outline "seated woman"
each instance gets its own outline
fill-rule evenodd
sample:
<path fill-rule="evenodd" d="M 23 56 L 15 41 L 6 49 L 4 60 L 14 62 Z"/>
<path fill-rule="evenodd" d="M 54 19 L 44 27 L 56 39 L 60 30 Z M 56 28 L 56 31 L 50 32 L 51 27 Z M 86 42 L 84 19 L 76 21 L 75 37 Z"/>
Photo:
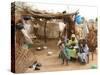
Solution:
<path fill-rule="evenodd" d="M 69 60 L 70 62 L 70 58 L 75 58 L 76 60 L 77 52 L 76 54 L 77 50 L 76 52 L 77 46 L 78 44 L 76 43 L 78 43 L 74 34 L 73 33 L 70 40 L 66 39 L 68 40 L 65 42 L 63 36 L 59 42 L 61 43 L 59 43 L 59 47 L 61 50 L 59 56 L 62 60 L 64 64 L 64 60 L 66 60 L 67 64 Z"/>
<path fill-rule="evenodd" d="M 78 46 L 78 42 L 75 36 L 75 34 L 72 34 L 71 39 L 69 41 L 70 48 L 69 46 L 70 52 L 70 57 L 75 58 L 76 58 L 76 54 Z"/>

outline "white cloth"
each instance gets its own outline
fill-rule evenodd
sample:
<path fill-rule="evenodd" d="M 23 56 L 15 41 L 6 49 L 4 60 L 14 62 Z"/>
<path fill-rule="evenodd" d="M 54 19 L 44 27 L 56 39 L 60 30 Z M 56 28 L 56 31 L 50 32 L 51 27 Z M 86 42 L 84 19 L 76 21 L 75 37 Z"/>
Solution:
<path fill-rule="evenodd" d="M 78 57 L 81 59 L 82 63 L 84 59 L 86 63 L 87 61 L 87 56 L 89 53 L 89 49 L 87 45 L 87 43 L 84 48 L 83 47 L 84 53 L 78 53 Z"/>
<path fill-rule="evenodd" d="M 87 54 L 85 53 L 78 53 L 78 57 L 80 58 L 83 63 L 84 61 L 84 59 L 86 63 L 87 61 Z"/>
<path fill-rule="evenodd" d="M 75 37 L 75 34 L 72 34 L 71 37 Z"/>
<path fill-rule="evenodd" d="M 29 35 L 31 31 L 31 25 L 29 24 L 24 24 L 24 28 Z"/>
<path fill-rule="evenodd" d="M 87 43 L 83 49 L 86 54 L 90 53 L 89 52 L 89 49 L 87 45 Z"/>
<path fill-rule="evenodd" d="M 62 32 L 64 30 L 65 24 L 63 22 L 59 22 L 59 30 Z"/>
<path fill-rule="evenodd" d="M 83 38 L 86 38 L 88 33 L 89 33 L 88 27 L 87 26 L 87 22 L 85 20 L 84 23 L 82 25 L 83 31 L 82 29 L 83 35 L 82 34 Z"/>
<path fill-rule="evenodd" d="M 21 30 L 25 37 L 27 43 L 32 43 L 33 45 L 33 43 L 26 30 L 24 29 Z"/>
<path fill-rule="evenodd" d="M 58 47 L 61 43 L 61 40 L 59 40 L 57 44 Z"/>
<path fill-rule="evenodd" d="M 36 68 L 36 64 L 33 64 L 32 67 L 34 70 Z"/>
<path fill-rule="evenodd" d="M 34 25 L 34 28 L 39 28 L 39 25 L 37 24 L 38 25 Z"/>

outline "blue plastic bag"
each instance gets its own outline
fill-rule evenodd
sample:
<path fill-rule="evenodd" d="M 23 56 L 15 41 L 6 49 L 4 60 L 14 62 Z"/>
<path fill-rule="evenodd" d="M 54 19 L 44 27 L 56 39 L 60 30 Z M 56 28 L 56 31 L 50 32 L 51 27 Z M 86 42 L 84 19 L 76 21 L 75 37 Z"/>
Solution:
<path fill-rule="evenodd" d="M 81 24 L 82 22 L 82 17 L 79 15 L 78 14 L 75 18 L 75 21 L 77 24 Z"/>

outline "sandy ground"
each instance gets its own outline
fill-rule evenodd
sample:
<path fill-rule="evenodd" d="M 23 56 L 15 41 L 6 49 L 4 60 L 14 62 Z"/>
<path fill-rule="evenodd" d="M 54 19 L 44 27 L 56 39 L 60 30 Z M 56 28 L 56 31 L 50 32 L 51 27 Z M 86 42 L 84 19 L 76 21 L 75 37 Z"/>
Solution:
<path fill-rule="evenodd" d="M 54 71 L 60 71 L 75 70 L 86 69 L 90 69 L 91 67 L 91 65 L 96 64 L 97 64 L 97 54 L 94 54 L 94 60 L 92 60 L 92 58 L 90 57 L 92 57 L 90 53 L 89 63 L 85 65 L 78 64 L 80 63 L 76 61 L 74 62 L 70 62 L 69 65 L 66 65 L 66 63 L 64 64 L 60 64 L 62 63 L 61 59 L 58 58 L 59 52 L 59 50 L 56 45 L 57 43 L 57 41 L 55 40 L 49 40 L 51 41 L 47 41 L 47 45 L 48 49 L 43 50 L 39 51 L 35 51 L 34 55 L 35 54 L 34 56 L 37 58 L 38 62 L 42 64 L 42 67 L 41 65 L 40 70 L 36 71 L 35 71 L 31 68 L 27 68 L 26 72 L 39 72 Z M 52 51 L 54 53 L 50 56 L 48 56 L 47 52 L 49 51 Z"/>

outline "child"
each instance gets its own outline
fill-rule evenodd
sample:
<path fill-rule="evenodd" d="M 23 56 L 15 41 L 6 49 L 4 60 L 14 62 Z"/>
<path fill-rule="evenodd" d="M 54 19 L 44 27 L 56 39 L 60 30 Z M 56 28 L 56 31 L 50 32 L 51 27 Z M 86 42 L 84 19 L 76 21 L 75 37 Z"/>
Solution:
<path fill-rule="evenodd" d="M 64 38 L 61 38 L 61 43 L 59 44 L 59 47 L 61 51 L 60 51 L 59 57 L 62 59 L 62 64 L 64 64 L 64 60 L 66 60 L 66 62 L 69 62 L 67 61 L 68 60 L 68 55 L 66 53 L 65 49 L 67 49 L 65 48 L 65 42 L 64 42 Z M 68 63 L 67 64 L 68 64 Z"/>
<path fill-rule="evenodd" d="M 89 49 L 87 45 L 83 39 L 83 42 L 79 44 L 79 50 L 78 55 L 78 59 L 80 63 L 85 63 L 83 64 L 87 63 L 88 53 L 89 55 L 88 51 L 89 53 Z"/>
<path fill-rule="evenodd" d="M 59 58 L 63 59 L 62 60 L 62 64 L 64 64 L 64 57 L 65 59 L 64 52 L 64 42 L 62 37 L 61 40 L 59 40 L 57 45 L 60 49 Z"/>
<path fill-rule="evenodd" d="M 70 58 L 70 48 L 69 50 L 70 44 L 68 39 L 65 45 L 65 55 L 69 62 Z"/>

